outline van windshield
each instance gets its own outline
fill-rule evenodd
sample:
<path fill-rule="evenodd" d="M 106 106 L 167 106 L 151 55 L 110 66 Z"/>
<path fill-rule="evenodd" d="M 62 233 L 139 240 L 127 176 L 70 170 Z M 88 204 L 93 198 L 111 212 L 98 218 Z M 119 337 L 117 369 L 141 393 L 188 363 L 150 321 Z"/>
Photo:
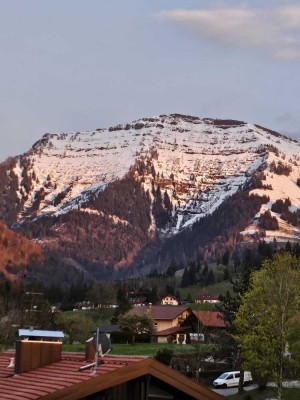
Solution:
<path fill-rule="evenodd" d="M 220 375 L 218 379 L 226 379 L 228 375 L 228 373 L 222 373 L 224 374 Z"/>

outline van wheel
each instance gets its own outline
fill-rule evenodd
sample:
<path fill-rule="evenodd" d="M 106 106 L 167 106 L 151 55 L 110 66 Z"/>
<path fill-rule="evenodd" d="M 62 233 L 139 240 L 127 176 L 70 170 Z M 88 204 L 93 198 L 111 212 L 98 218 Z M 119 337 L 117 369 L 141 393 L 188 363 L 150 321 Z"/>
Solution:
<path fill-rule="evenodd" d="M 227 384 L 225 382 L 222 386 L 222 388 L 226 389 L 227 388 Z"/>

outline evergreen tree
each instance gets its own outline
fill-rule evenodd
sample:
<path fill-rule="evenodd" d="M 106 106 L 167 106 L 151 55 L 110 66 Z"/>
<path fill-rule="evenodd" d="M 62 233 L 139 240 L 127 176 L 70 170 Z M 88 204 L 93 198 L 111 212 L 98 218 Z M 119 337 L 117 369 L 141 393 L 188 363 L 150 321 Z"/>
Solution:
<path fill-rule="evenodd" d="M 173 277 L 175 274 L 177 270 L 177 266 L 174 260 L 173 260 L 169 266 L 166 271 L 166 276 L 171 277 Z"/>
<path fill-rule="evenodd" d="M 230 256 L 230 252 L 229 249 L 226 249 L 225 253 L 223 255 L 222 260 L 222 264 L 226 266 L 228 266 Z"/>
<path fill-rule="evenodd" d="M 172 296 L 175 296 L 175 291 L 174 286 L 173 286 L 169 284 L 168 283 L 165 287 L 165 289 L 166 293 Z"/>
<path fill-rule="evenodd" d="M 215 283 L 215 278 L 214 273 L 212 269 L 210 269 L 207 276 L 206 281 L 206 285 L 210 285 Z"/>
<path fill-rule="evenodd" d="M 192 262 L 189 267 L 190 284 L 192 285 L 196 283 L 196 266 L 195 262 Z"/>
<path fill-rule="evenodd" d="M 157 288 L 155 285 L 154 288 L 153 286 L 150 292 L 149 299 L 148 298 L 149 303 L 156 304 L 159 302 L 159 298 Z"/>
<path fill-rule="evenodd" d="M 299 242 L 296 242 L 296 244 L 295 242 L 292 250 L 292 254 L 297 258 L 299 258 L 300 256 L 300 246 Z"/>
<path fill-rule="evenodd" d="M 187 266 L 184 270 L 181 281 L 181 287 L 187 287 L 191 284 L 190 280 L 190 276 Z"/>
<path fill-rule="evenodd" d="M 126 293 L 122 288 L 118 288 L 117 295 L 117 307 L 115 310 L 112 318 L 111 321 L 112 324 L 116 324 L 118 321 L 119 317 L 123 315 L 132 308 L 132 306 L 129 301 Z"/>
<path fill-rule="evenodd" d="M 292 247 L 290 241 L 288 241 L 287 243 L 286 241 L 285 250 L 285 251 L 291 253 L 292 251 Z"/>
<path fill-rule="evenodd" d="M 170 200 L 169 196 L 166 190 L 165 190 L 163 198 L 163 203 L 165 208 L 167 212 L 171 212 L 172 210 L 172 204 Z"/>

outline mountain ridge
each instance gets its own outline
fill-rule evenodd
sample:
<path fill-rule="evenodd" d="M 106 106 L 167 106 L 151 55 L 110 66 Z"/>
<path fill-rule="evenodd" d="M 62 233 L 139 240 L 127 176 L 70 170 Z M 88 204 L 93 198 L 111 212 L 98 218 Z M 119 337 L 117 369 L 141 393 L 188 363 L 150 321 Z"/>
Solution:
<path fill-rule="evenodd" d="M 139 262 L 141 254 L 151 245 L 161 250 L 169 240 L 190 230 L 204 219 L 212 215 L 227 201 L 242 192 L 264 198 L 264 202 L 239 232 L 244 239 L 250 241 L 262 237 L 272 240 L 272 235 L 282 240 L 297 240 L 299 233 L 300 188 L 297 184 L 300 174 L 299 142 L 261 126 L 240 121 L 203 118 L 177 114 L 138 119 L 132 123 L 86 132 L 46 134 L 32 146 L 28 153 L 11 159 L 0 165 L 0 184 L 3 188 L 0 203 L 1 218 L 11 226 L 37 241 L 45 248 L 55 248 L 59 253 L 62 249 L 60 242 L 64 243 L 63 255 L 72 258 L 75 253 L 74 246 L 84 247 L 74 237 L 73 229 L 89 249 L 89 237 L 96 236 L 94 246 L 103 246 L 90 263 L 86 255 L 98 252 L 94 248 L 89 250 L 84 258 L 74 257 L 92 274 L 103 267 L 109 267 L 110 272 L 129 266 L 148 270 L 158 263 L 163 270 L 170 257 L 163 262 L 157 262 L 158 253 Z M 293 221 L 294 225 L 281 218 L 281 214 L 271 209 L 278 200 L 287 198 L 291 201 L 285 212 L 285 217 Z M 263 228 L 259 218 L 268 211 L 271 215 L 265 219 L 275 218 L 279 223 L 270 230 Z M 11 208 L 7 200 L 11 195 L 17 207 Z M 86 233 L 80 227 L 80 220 L 83 226 L 88 225 Z"/>

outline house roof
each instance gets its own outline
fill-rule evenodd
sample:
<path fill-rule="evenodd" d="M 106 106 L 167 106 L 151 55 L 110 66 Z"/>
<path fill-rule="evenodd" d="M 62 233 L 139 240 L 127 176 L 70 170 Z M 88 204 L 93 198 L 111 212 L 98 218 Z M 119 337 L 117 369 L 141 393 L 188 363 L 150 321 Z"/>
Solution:
<path fill-rule="evenodd" d="M 188 327 L 184 327 L 177 326 L 173 327 L 159 331 L 154 334 L 154 336 L 163 336 L 174 335 L 178 333 L 186 332 L 189 328 Z"/>
<path fill-rule="evenodd" d="M 69 387 L 73 386 L 110 372 L 115 371 L 127 365 L 135 363 L 144 359 L 144 357 L 119 357 L 107 356 L 100 360 L 104 360 L 104 364 L 102 364 L 98 367 L 96 375 L 91 376 L 91 369 L 80 371 L 79 368 L 92 363 L 85 361 L 85 355 L 81 353 L 62 353 L 61 361 L 55 362 L 19 375 L 14 373 L 14 368 L 9 368 L 10 360 L 15 354 L 11 351 L 10 353 L 0 353 L 0 386 L 1 400 L 16 399 L 14 400 L 55 399 L 62 399 L 57 394 Z"/>
<path fill-rule="evenodd" d="M 174 320 L 184 312 L 189 310 L 190 309 L 184 306 L 169 306 L 165 305 L 157 306 L 153 305 L 151 306 L 137 306 L 130 310 L 129 313 L 135 313 L 139 315 L 142 315 L 146 313 L 149 313 L 154 320 Z"/>
<path fill-rule="evenodd" d="M 167 298 L 171 298 L 173 300 L 179 301 L 178 300 L 175 296 L 171 295 L 167 295 L 163 297 L 162 300 Z"/>
<path fill-rule="evenodd" d="M 193 310 L 193 313 L 205 327 L 211 327 L 226 328 L 227 325 L 221 316 L 221 313 L 217 312 L 211 311 Z"/>
<path fill-rule="evenodd" d="M 110 333 L 115 332 L 120 330 L 119 325 L 115 324 L 110 324 L 112 325 L 101 325 L 97 328 L 99 328 L 99 332 L 104 333 Z M 94 332 L 96 332 L 96 328 L 95 327 Z"/>
<path fill-rule="evenodd" d="M 197 295 L 195 300 L 202 301 L 219 301 L 219 296 L 215 295 L 207 294 L 199 294 Z"/>
<path fill-rule="evenodd" d="M 63 353 L 62 360 L 19 375 L 15 375 L 12 369 L 8 368 L 9 362 L 14 353 L 0 353 L 0 391 L 2 400 L 75 400 L 79 398 L 84 398 L 90 395 L 106 389 L 110 387 L 120 385 L 124 383 L 143 376 L 150 375 L 175 388 L 190 396 L 193 399 L 214 400 L 220 400 L 225 398 L 216 393 L 155 360 L 150 358 L 134 357 L 107 356 L 101 359 L 104 363 L 99 365 L 96 374 L 92 375 L 90 369 L 80 371 L 79 368 L 86 365 L 83 354 L 69 354 Z"/>

